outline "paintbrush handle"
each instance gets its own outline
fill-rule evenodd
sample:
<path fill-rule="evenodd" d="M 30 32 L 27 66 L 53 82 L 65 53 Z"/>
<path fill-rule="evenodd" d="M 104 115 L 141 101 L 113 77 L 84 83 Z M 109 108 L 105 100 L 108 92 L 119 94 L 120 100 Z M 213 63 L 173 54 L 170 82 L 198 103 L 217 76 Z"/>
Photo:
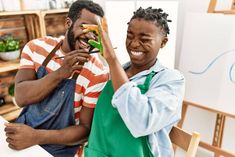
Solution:
<path fill-rule="evenodd" d="M 99 50 L 96 50 L 88 52 L 89 54 L 98 53 L 101 51 Z M 55 57 L 55 59 L 60 59 L 65 57 L 66 56 L 62 56 L 58 57 Z M 112 49 L 117 49 L 117 47 L 116 47 Z"/>

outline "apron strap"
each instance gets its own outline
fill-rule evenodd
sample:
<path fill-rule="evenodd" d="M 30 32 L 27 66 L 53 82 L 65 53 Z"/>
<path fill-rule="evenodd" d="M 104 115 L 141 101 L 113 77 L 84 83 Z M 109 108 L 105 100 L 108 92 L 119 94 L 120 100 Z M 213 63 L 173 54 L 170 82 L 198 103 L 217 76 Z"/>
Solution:
<path fill-rule="evenodd" d="M 74 73 L 72 77 L 73 80 L 76 80 L 79 75 L 79 73 L 75 72 Z"/>
<path fill-rule="evenodd" d="M 42 66 L 46 67 L 49 62 L 55 54 L 56 52 L 61 46 L 63 42 L 63 40 L 61 40 L 54 48 L 49 54 L 44 61 L 43 60 Z"/>
<path fill-rule="evenodd" d="M 49 54 L 44 61 L 43 60 L 42 66 L 46 67 L 49 62 L 55 54 L 56 52 L 61 46 L 63 42 L 63 40 L 61 40 L 54 48 Z M 76 80 L 79 74 L 76 72 L 75 72 L 72 77 L 72 79 Z"/>
<path fill-rule="evenodd" d="M 148 91 L 150 84 L 151 81 L 153 77 L 156 73 L 157 72 L 152 71 L 152 72 L 148 74 L 145 80 L 144 84 L 137 85 L 137 86 L 141 91 L 142 94 L 146 93 Z"/>

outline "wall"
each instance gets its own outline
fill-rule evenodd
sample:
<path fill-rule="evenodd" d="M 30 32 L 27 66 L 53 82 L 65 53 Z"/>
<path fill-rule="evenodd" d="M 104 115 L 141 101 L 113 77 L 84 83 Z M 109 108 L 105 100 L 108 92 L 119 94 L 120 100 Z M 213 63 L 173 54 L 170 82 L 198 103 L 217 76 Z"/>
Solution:
<path fill-rule="evenodd" d="M 180 54 L 182 42 L 182 36 L 184 27 L 184 22 L 185 16 L 187 12 L 193 12 L 206 13 L 210 0 L 178 0 L 179 2 L 178 19 L 177 35 L 176 46 L 176 53 L 175 66 L 178 67 L 179 65 Z"/>

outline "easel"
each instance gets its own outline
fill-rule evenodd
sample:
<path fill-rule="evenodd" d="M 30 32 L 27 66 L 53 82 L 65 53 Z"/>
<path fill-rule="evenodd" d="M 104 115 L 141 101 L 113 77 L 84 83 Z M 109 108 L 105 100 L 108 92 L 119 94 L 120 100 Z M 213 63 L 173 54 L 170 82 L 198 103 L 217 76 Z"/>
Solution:
<path fill-rule="evenodd" d="M 210 2 L 207 12 L 210 13 L 216 13 L 231 14 L 235 14 L 235 0 L 232 0 L 231 9 L 229 10 L 215 10 L 216 4 L 217 4 L 217 0 L 210 0 Z"/>
<path fill-rule="evenodd" d="M 223 112 L 198 104 L 193 103 L 191 102 L 185 101 L 183 102 L 182 113 L 182 118 L 180 122 L 178 124 L 179 127 L 182 127 L 186 114 L 188 106 L 189 107 L 194 107 L 212 112 L 217 114 L 216 119 L 213 138 L 212 144 L 209 144 L 205 142 L 201 141 L 200 140 L 199 146 L 214 153 L 214 157 L 220 157 L 221 155 L 225 157 L 235 157 L 235 154 L 232 153 L 224 150 L 221 148 L 223 137 L 224 128 L 226 117 L 234 118 L 235 120 L 235 113 L 234 115 Z"/>
<path fill-rule="evenodd" d="M 221 155 L 227 157 L 235 157 L 235 154 L 231 153 L 226 151 L 221 148 L 223 137 L 224 128 L 226 117 L 228 117 L 235 118 L 235 113 L 234 115 L 219 111 L 212 108 L 209 108 L 199 104 L 197 104 L 190 102 L 185 101 L 183 102 L 182 113 L 182 118 L 180 122 L 178 124 L 179 127 L 182 127 L 184 121 L 188 106 L 195 107 L 209 111 L 217 114 L 216 119 L 213 138 L 212 144 L 209 144 L 202 141 L 200 141 L 199 146 L 210 151 L 214 153 L 214 157 L 220 157 Z M 235 14 L 235 0 L 232 0 L 231 9 L 232 10 L 215 10 L 216 4 L 217 4 L 217 0 L 210 0 L 210 2 L 207 13 L 214 13 L 231 14 Z"/>

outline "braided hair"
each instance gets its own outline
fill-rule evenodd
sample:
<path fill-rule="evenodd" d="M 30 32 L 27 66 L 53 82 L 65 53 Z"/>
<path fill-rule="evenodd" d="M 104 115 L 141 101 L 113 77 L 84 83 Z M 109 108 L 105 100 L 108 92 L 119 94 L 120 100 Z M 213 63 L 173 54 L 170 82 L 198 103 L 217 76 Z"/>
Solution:
<path fill-rule="evenodd" d="M 104 15 L 104 12 L 100 5 L 89 0 L 78 0 L 74 2 L 71 6 L 68 13 L 68 17 L 74 22 L 80 17 L 82 9 L 86 9 L 91 12 L 101 17 L 105 16 Z"/>
<path fill-rule="evenodd" d="M 146 8 L 148 9 L 144 9 L 141 7 L 136 11 L 135 11 L 133 16 L 132 16 L 131 20 L 136 19 L 143 19 L 147 21 L 151 21 L 154 22 L 157 27 L 161 27 L 161 29 L 162 29 L 165 36 L 170 33 L 170 30 L 168 26 L 168 22 L 170 22 L 172 21 L 167 19 L 168 14 L 163 12 L 164 11 L 160 8 L 158 9 L 154 9 L 151 7 Z"/>

